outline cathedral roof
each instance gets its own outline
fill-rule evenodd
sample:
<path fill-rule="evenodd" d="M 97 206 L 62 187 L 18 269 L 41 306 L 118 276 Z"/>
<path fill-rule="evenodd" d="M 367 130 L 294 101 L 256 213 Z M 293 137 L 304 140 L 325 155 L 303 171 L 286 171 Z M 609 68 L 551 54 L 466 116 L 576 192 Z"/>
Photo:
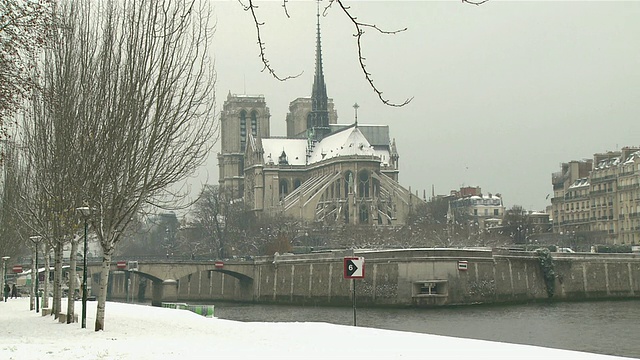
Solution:
<path fill-rule="evenodd" d="M 340 156 L 362 155 L 369 156 L 374 156 L 375 152 L 373 148 L 366 138 L 359 129 L 358 126 L 329 135 L 316 144 L 310 156 L 309 163 L 315 163 L 327 159 Z"/>
<path fill-rule="evenodd" d="M 277 159 L 283 151 L 286 153 L 289 165 L 306 165 L 306 150 L 307 140 L 305 139 L 270 138 L 262 138 L 262 144 L 264 151 L 264 158 L 265 164 L 268 163 L 268 159 L 270 158 L 277 164 Z"/>
<path fill-rule="evenodd" d="M 388 146 L 379 148 L 372 146 L 358 127 L 354 126 L 331 134 L 313 145 L 307 161 L 307 153 L 308 139 L 268 138 L 261 139 L 264 151 L 264 159 L 266 164 L 269 158 L 273 159 L 280 155 L 282 152 L 286 153 L 289 165 L 302 165 L 313 164 L 325 160 L 342 156 L 354 156 L 352 155 L 377 157 L 381 159 L 383 165 L 388 164 L 389 158 L 389 153 Z"/>
<path fill-rule="evenodd" d="M 367 139 L 371 145 L 376 146 L 384 146 L 388 147 L 390 143 L 389 129 L 389 125 L 363 124 L 359 123 L 358 128 L 363 134 Z M 329 124 L 332 133 L 349 127 L 354 124 Z"/>

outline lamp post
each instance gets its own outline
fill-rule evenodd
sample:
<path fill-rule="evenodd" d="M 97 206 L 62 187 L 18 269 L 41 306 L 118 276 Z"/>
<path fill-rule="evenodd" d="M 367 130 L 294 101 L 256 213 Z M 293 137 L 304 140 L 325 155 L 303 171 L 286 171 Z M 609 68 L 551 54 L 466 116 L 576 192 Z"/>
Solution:
<path fill-rule="evenodd" d="M 3 287 L 4 297 L 4 301 L 6 302 L 8 295 L 4 289 L 7 285 L 7 268 L 6 264 L 8 259 L 10 259 L 10 257 L 8 256 L 3 256 L 2 258 L 4 267 L 3 278 L 3 283 L 4 283 Z"/>
<path fill-rule="evenodd" d="M 38 257 L 39 243 L 41 239 L 41 236 L 32 236 L 30 237 L 31 241 L 35 244 L 35 269 L 32 270 L 32 278 L 35 270 L 35 278 L 34 282 L 35 282 L 36 312 L 37 314 L 39 311 L 39 274 Z"/>
<path fill-rule="evenodd" d="M 84 238 L 83 261 L 83 270 L 82 293 L 82 318 L 81 327 L 86 329 L 86 313 L 87 291 L 87 233 L 88 223 L 87 221 L 91 211 L 90 207 L 79 207 L 75 209 L 81 213 L 84 219 Z"/>

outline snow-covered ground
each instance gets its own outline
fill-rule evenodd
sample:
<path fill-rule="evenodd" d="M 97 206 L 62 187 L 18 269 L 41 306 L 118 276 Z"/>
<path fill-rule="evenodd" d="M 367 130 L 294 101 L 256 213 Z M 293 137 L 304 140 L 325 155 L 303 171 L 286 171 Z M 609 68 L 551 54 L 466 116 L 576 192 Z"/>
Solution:
<path fill-rule="evenodd" d="M 111 302 L 107 303 L 105 331 L 93 332 L 97 302 L 88 302 L 87 329 L 81 329 L 80 324 L 61 324 L 49 316 L 44 317 L 30 310 L 28 297 L 0 302 L 0 359 L 183 359 L 351 359 L 505 359 L 614 359 L 618 357 L 537 347 L 378 329 L 308 322 L 286 323 L 246 323 L 214 318 L 206 318 L 187 311 Z M 76 313 L 81 314 L 81 302 L 76 302 Z"/>

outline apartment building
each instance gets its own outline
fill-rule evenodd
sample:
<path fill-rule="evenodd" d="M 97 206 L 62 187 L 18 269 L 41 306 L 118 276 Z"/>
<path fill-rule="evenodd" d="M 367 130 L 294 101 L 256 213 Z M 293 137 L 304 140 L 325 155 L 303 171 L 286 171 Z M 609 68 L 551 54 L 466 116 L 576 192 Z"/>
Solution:
<path fill-rule="evenodd" d="M 572 236 L 578 241 L 583 241 L 595 244 L 640 244 L 640 147 L 625 147 L 621 150 L 594 154 L 593 159 L 571 162 L 562 164 L 562 171 L 551 175 L 554 194 L 552 201 L 553 233 Z"/>
<path fill-rule="evenodd" d="M 502 221 L 505 210 L 502 199 L 500 194 L 490 194 L 483 195 L 480 187 L 461 187 L 459 191 L 455 190 L 451 191 L 449 204 L 448 217 L 449 221 L 455 222 L 466 221 L 472 221 L 481 229 L 494 227 L 502 225 Z"/>

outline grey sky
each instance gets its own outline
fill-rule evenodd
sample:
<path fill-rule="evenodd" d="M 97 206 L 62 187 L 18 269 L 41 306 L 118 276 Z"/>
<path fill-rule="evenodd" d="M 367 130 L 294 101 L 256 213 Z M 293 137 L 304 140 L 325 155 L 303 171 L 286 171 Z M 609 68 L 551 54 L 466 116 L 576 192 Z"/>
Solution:
<path fill-rule="evenodd" d="M 551 202 L 545 197 L 551 192 L 551 173 L 559 170 L 559 163 L 591 157 L 593 153 L 640 145 L 638 118 L 640 113 L 640 2 L 609 2 L 491 1 L 481 6 L 466 5 L 456 1 L 347 1 L 357 19 L 389 30 L 408 27 L 406 32 L 391 36 L 368 30 L 364 38 L 364 55 L 375 82 L 390 101 L 401 102 L 408 97 L 415 97 L 410 104 L 402 108 L 391 108 L 382 104 L 367 84 L 358 66 L 353 26 L 339 8 L 333 8 L 321 19 L 323 59 L 328 95 L 334 99 L 341 124 L 353 122 L 355 101 L 359 104 L 358 122 L 390 125 L 391 137 L 396 139 L 400 156 L 400 184 L 430 195 L 433 184 L 436 194 L 445 194 L 462 186 L 480 186 L 484 193 L 501 193 L 507 207 L 517 204 L 529 209 L 542 209 Z M 217 101 L 220 108 L 228 93 L 264 94 L 271 113 L 272 135 L 285 135 L 285 115 L 291 100 L 310 95 L 314 68 L 315 1 L 288 1 L 289 19 L 284 14 L 281 1 L 259 1 L 258 17 L 265 23 L 262 34 L 270 63 L 281 76 L 304 73 L 296 79 L 280 82 L 263 73 L 251 15 L 236 1 L 214 1 L 218 24 L 213 48 L 218 76 Z M 217 160 L 213 152 L 199 180 L 208 172 L 208 182 L 217 183 Z"/>

